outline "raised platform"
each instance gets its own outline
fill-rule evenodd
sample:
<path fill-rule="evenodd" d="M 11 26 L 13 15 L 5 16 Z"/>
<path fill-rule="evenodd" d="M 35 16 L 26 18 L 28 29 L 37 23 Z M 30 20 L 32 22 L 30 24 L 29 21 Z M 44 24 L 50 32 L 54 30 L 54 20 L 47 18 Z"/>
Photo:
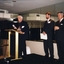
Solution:
<path fill-rule="evenodd" d="M 24 57 L 23 58 L 23 59 L 11 61 L 10 58 L 6 60 L 9 62 L 6 62 L 2 60 L 0 60 L 0 63 L 3 64 L 8 64 L 6 63 L 11 64 L 60 64 L 59 60 L 55 59 L 45 58 L 47 57 L 39 55 L 33 54 L 29 54 L 31 55 L 28 55 Z M 64 63 L 63 62 L 63 64 L 64 64 Z"/>

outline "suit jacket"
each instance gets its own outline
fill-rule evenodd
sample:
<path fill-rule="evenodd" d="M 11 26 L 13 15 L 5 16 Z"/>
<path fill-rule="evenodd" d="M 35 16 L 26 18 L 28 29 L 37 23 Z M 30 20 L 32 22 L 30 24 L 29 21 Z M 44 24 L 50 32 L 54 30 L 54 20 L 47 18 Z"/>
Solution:
<path fill-rule="evenodd" d="M 46 20 L 44 24 L 43 31 L 45 31 L 47 33 L 48 39 L 54 39 L 54 28 L 55 22 L 54 21 L 50 19 L 49 21 L 51 22 L 49 24 Z"/>
<path fill-rule="evenodd" d="M 58 25 L 59 29 L 60 30 L 56 30 L 55 33 L 55 38 L 56 40 L 60 40 L 64 41 L 64 18 L 61 22 L 57 21 L 56 24 L 57 27 Z"/>
<path fill-rule="evenodd" d="M 22 38 L 20 39 L 28 39 L 29 35 L 29 28 L 27 22 L 23 21 L 20 23 L 18 23 L 14 25 L 18 28 L 20 26 L 22 32 L 25 32 L 25 34 L 22 34 L 18 35 Z"/>

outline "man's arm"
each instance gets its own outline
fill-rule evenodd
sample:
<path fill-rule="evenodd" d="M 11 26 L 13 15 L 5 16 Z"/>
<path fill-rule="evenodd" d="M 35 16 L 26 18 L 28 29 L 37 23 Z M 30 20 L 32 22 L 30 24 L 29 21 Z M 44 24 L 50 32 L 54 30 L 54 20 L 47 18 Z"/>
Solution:
<path fill-rule="evenodd" d="M 45 21 L 43 29 L 43 32 L 41 32 L 45 35 L 46 34 L 45 29 L 46 25 L 46 21 Z"/>
<path fill-rule="evenodd" d="M 55 31 L 60 29 L 58 25 L 57 26 L 57 22 L 56 21 L 54 28 Z"/>
<path fill-rule="evenodd" d="M 18 31 L 18 33 L 23 34 L 25 34 L 25 32 L 22 32 L 20 28 L 17 28 L 14 24 L 12 25 L 13 29 L 14 29 Z"/>
<path fill-rule="evenodd" d="M 13 23 L 12 27 L 15 29 L 17 29 L 17 28 Z"/>

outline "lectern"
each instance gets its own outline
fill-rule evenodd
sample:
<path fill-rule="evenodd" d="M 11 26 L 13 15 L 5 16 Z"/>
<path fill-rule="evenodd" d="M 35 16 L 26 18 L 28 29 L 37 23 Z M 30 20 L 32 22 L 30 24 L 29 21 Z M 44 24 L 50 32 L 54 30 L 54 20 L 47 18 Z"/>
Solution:
<path fill-rule="evenodd" d="M 15 36 L 15 58 L 13 59 L 11 59 L 11 61 L 14 60 L 21 59 L 23 58 L 18 58 L 18 48 L 19 42 L 18 44 L 19 38 L 19 34 L 20 32 L 16 30 L 12 29 L 6 29 L 7 32 L 8 30 L 8 41 L 9 45 L 8 48 L 9 54 L 8 52 L 9 56 L 7 57 L 11 57 L 10 50 L 10 43 L 11 37 L 10 37 L 12 32 L 14 32 Z"/>

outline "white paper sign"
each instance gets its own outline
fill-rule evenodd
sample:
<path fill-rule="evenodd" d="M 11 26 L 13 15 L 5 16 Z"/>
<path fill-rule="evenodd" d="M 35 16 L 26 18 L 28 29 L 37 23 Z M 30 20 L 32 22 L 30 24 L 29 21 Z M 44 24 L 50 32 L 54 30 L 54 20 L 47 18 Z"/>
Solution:
<path fill-rule="evenodd" d="M 44 40 L 45 40 L 49 39 L 47 38 L 47 34 L 44 35 L 43 33 L 40 33 L 40 38 Z"/>

